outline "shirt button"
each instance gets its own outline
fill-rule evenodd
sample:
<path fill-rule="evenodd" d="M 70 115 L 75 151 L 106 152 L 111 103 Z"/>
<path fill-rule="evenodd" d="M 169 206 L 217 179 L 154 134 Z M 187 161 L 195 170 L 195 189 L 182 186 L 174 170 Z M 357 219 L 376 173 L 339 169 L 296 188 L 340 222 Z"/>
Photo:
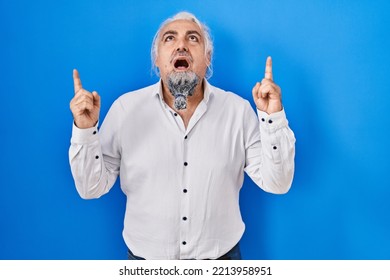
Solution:
<path fill-rule="evenodd" d="M 263 118 L 260 120 L 263 122 L 266 120 Z"/>
<path fill-rule="evenodd" d="M 277 146 L 273 146 L 273 149 L 276 150 L 277 148 Z"/>
<path fill-rule="evenodd" d="M 98 131 L 93 131 L 94 136 L 97 132 Z"/>
<path fill-rule="evenodd" d="M 184 162 L 184 166 L 188 166 L 188 163 L 186 162 Z"/>
<path fill-rule="evenodd" d="M 272 124 L 273 121 L 271 119 L 267 122 L 270 124 Z"/>
<path fill-rule="evenodd" d="M 175 113 L 174 112 L 174 116 L 177 116 L 179 114 Z"/>
<path fill-rule="evenodd" d="M 185 245 L 188 243 L 185 241 L 183 241 L 182 244 Z"/>
<path fill-rule="evenodd" d="M 187 220 L 187 217 L 184 217 L 182 218 L 184 222 L 185 221 Z"/>
<path fill-rule="evenodd" d="M 188 138 L 187 135 L 183 138 L 186 139 Z"/>
<path fill-rule="evenodd" d="M 188 192 L 187 189 L 183 189 L 183 192 L 186 193 Z"/>
<path fill-rule="evenodd" d="M 95 159 L 99 159 L 99 156 L 97 155 L 96 154 Z"/>

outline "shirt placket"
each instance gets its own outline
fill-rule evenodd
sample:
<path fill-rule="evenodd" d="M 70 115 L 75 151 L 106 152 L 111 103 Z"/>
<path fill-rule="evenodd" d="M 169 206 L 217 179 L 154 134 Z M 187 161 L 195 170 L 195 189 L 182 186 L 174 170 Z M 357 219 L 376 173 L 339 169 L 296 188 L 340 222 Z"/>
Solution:
<path fill-rule="evenodd" d="M 191 183 L 188 178 L 190 177 L 191 172 L 197 172 L 192 168 L 194 164 L 189 157 L 189 153 L 188 152 L 191 147 L 191 137 L 193 129 L 198 122 L 205 113 L 207 109 L 206 103 L 201 102 L 196 110 L 189 123 L 182 140 L 183 161 L 182 184 L 183 193 L 181 201 L 180 214 L 180 259 L 188 259 L 193 258 L 193 253 L 196 246 L 194 243 L 195 238 L 191 232 L 191 226 L 194 226 L 191 215 L 191 202 L 196 201 L 196 197 L 192 197 L 194 193 L 191 188 Z"/>
<path fill-rule="evenodd" d="M 178 143 L 182 143 L 180 148 L 182 153 L 180 166 L 182 166 L 181 171 L 178 175 L 179 176 L 178 181 L 181 185 L 177 187 L 181 193 L 180 207 L 179 212 L 177 217 L 179 226 L 179 241 L 178 239 L 179 255 L 180 259 L 187 259 L 190 253 L 191 249 L 190 250 L 191 245 L 189 241 L 190 236 L 189 231 L 189 223 L 190 223 L 188 214 L 190 201 L 189 197 L 190 193 L 190 187 L 187 185 L 189 168 L 190 168 L 188 160 L 188 136 L 186 135 L 186 131 L 183 120 L 176 112 L 169 108 L 167 108 L 172 116 L 176 128 L 182 133 L 177 133 L 177 137 L 180 137 Z"/>
<path fill-rule="evenodd" d="M 192 243 L 193 239 L 190 226 L 192 222 L 189 213 L 190 213 L 191 199 L 190 200 L 191 192 L 191 186 L 189 181 L 189 177 L 190 172 L 194 172 L 191 168 L 191 159 L 188 158 L 188 151 L 190 147 L 190 139 L 191 131 L 207 110 L 207 105 L 203 102 L 201 102 L 191 119 L 187 129 L 185 127 L 182 118 L 173 110 L 169 109 L 174 119 L 178 129 L 180 130 L 179 137 L 183 137 L 180 139 L 182 154 L 182 173 L 177 175 L 180 176 L 179 182 L 181 182 L 181 186 L 179 188 L 181 195 L 180 207 L 178 219 L 180 235 L 179 236 L 179 251 L 180 259 L 187 259 L 192 258 L 192 254 L 193 250 L 196 245 Z"/>
<path fill-rule="evenodd" d="M 190 249 L 193 245 L 190 238 L 190 228 L 189 228 L 191 221 L 189 215 L 190 202 L 191 188 L 188 184 L 188 175 L 190 171 L 191 167 L 191 163 L 188 158 L 188 135 L 184 135 L 182 139 L 183 163 L 182 175 L 181 182 L 181 198 L 179 218 L 180 232 L 180 259 L 187 259 L 191 250 Z"/>

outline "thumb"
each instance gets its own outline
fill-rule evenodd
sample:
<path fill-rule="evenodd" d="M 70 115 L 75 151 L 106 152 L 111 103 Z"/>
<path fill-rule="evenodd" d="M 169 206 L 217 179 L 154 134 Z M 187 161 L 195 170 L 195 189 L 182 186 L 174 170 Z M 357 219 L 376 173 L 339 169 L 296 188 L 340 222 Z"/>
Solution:
<path fill-rule="evenodd" d="M 93 97 L 93 101 L 94 105 L 98 107 L 99 109 L 101 104 L 101 99 L 97 92 L 95 91 L 92 92 Z"/>
<path fill-rule="evenodd" d="M 256 102 L 259 98 L 258 93 L 258 91 L 261 85 L 258 81 L 254 87 L 253 86 L 252 92 L 253 98 Z"/>

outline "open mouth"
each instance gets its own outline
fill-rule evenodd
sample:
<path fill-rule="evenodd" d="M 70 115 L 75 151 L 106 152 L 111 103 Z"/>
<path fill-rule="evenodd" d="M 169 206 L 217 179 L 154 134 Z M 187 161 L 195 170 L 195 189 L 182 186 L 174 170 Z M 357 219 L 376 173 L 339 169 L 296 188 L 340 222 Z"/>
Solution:
<path fill-rule="evenodd" d="M 178 58 L 174 61 L 174 65 L 175 69 L 180 70 L 187 70 L 189 67 L 189 61 L 185 58 Z"/>

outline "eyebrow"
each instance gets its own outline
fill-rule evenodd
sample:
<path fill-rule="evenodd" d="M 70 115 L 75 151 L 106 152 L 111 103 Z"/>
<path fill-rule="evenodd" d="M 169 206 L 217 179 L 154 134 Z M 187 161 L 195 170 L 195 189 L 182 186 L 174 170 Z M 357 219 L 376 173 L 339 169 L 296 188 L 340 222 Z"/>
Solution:
<path fill-rule="evenodd" d="M 163 34 L 161 38 L 163 38 L 167 35 L 177 35 L 178 33 L 178 32 L 173 30 L 169 30 L 167 31 Z M 189 35 L 195 34 L 199 36 L 199 37 L 203 37 L 201 35 L 198 31 L 194 30 L 190 30 L 186 32 L 187 37 Z"/>
<path fill-rule="evenodd" d="M 196 34 L 200 37 L 202 37 L 200 33 L 198 31 L 194 30 L 190 30 L 186 32 L 186 35 L 189 35 Z"/>
<path fill-rule="evenodd" d="M 169 30 L 167 31 L 160 37 L 163 38 L 167 35 L 176 35 L 179 33 L 177 31 Z"/>

